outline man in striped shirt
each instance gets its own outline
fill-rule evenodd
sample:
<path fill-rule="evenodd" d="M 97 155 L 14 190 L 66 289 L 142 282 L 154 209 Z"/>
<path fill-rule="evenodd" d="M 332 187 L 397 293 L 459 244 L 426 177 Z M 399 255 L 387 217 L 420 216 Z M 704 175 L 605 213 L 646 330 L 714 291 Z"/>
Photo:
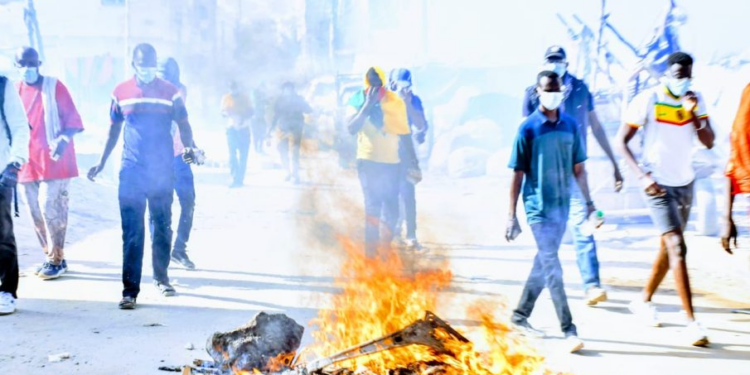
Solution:
<path fill-rule="evenodd" d="M 150 44 L 140 44 L 134 48 L 132 64 L 135 70 L 135 76 L 117 86 L 114 92 L 110 111 L 111 127 L 105 148 L 99 163 L 90 169 L 88 176 L 92 181 L 103 169 L 118 140 L 120 132 L 124 130 L 124 143 L 119 186 L 119 198 L 123 235 L 123 298 L 118 306 L 122 309 L 134 309 L 139 291 L 144 251 L 145 227 L 144 215 L 147 206 L 154 226 L 152 246 L 153 281 L 164 297 L 176 294 L 174 288 L 170 285 L 167 270 L 169 264 L 172 232 L 170 227 L 174 185 L 172 123 L 177 122 L 183 145 L 193 145 L 192 133 L 184 103 L 177 88 L 168 82 L 156 77 L 157 69 L 157 57 L 155 49 Z M 194 149 L 187 147 L 183 153 L 184 160 L 189 163 L 194 162 Z"/>

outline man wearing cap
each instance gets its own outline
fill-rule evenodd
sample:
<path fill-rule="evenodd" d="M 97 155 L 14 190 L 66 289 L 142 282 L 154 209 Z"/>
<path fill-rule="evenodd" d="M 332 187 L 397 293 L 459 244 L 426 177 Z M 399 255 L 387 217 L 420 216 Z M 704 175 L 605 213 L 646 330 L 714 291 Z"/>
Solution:
<path fill-rule="evenodd" d="M 544 56 L 544 70 L 553 71 L 562 77 L 564 98 L 561 110 L 574 119 L 579 127 L 579 133 L 582 138 L 582 145 L 587 148 L 587 137 L 589 125 L 595 138 L 611 162 L 614 169 L 615 191 L 619 192 L 622 187 L 623 179 L 613 152 L 603 128 L 596 115 L 593 98 L 586 84 L 581 80 L 567 72 L 568 64 L 565 50 L 559 46 L 553 46 L 548 48 Z M 575 246 L 578 265 L 586 292 L 586 303 L 591 306 L 607 300 L 607 295 L 605 290 L 601 288 L 599 272 L 599 265 L 595 240 L 593 235 L 581 232 L 581 227 L 588 220 L 587 213 L 587 206 L 592 202 L 586 202 L 577 184 L 573 183 L 570 207 L 569 226 L 572 231 Z M 539 95 L 535 85 L 526 89 L 523 106 L 523 116 L 528 118 L 539 106 Z"/>
<path fill-rule="evenodd" d="M 401 161 L 400 166 L 399 198 L 400 208 L 400 213 L 395 235 L 400 236 L 402 223 L 406 223 L 406 233 L 405 242 L 407 247 L 417 249 L 421 247 L 417 239 L 416 233 L 417 225 L 416 220 L 417 216 L 416 207 L 415 185 L 421 179 L 421 175 L 414 174 L 406 148 L 399 148 L 399 156 Z M 412 92 L 412 74 L 408 69 L 400 68 L 392 71 L 389 78 L 389 88 L 400 96 L 406 105 L 408 122 L 412 131 L 414 147 L 424 143 L 428 127 L 421 98 Z"/>

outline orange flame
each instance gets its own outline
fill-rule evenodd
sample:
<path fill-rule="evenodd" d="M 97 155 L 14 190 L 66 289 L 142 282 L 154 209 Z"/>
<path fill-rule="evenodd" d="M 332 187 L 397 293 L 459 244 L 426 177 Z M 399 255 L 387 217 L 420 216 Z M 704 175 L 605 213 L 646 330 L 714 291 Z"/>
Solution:
<path fill-rule="evenodd" d="M 359 344 L 393 333 L 424 317 L 425 311 L 439 311 L 438 295 L 450 285 L 452 275 L 447 266 L 408 274 L 404 270 L 402 259 L 396 250 L 384 251 L 379 258 L 367 258 L 361 248 L 354 245 L 351 240 L 339 238 L 348 256 L 340 275 L 334 282 L 343 292 L 333 296 L 331 309 L 320 310 L 318 317 L 310 323 L 318 327 L 312 334 L 315 341 L 312 350 L 317 356 L 325 357 Z M 466 318 L 479 323 L 479 328 L 469 332 L 461 332 L 471 339 L 471 343 L 459 342 L 443 331 L 439 338 L 455 356 L 439 355 L 422 346 L 409 346 L 343 362 L 337 366 L 352 369 L 365 369 L 376 374 L 387 374 L 389 370 L 417 366 L 417 372 L 425 374 L 428 369 L 427 362 L 445 364 L 441 372 L 447 374 L 514 375 L 544 372 L 543 359 L 519 336 L 511 332 L 507 323 L 497 322 L 499 304 L 481 302 L 467 307 Z"/>

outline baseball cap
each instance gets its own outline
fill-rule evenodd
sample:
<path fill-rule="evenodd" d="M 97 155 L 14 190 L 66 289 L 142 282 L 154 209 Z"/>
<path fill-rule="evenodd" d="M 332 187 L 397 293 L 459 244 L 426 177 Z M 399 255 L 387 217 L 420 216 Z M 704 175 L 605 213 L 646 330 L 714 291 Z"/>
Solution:
<path fill-rule="evenodd" d="M 565 60 L 566 58 L 566 52 L 561 46 L 555 45 L 550 47 L 546 50 L 545 56 L 545 60 L 551 59 L 560 59 Z"/>

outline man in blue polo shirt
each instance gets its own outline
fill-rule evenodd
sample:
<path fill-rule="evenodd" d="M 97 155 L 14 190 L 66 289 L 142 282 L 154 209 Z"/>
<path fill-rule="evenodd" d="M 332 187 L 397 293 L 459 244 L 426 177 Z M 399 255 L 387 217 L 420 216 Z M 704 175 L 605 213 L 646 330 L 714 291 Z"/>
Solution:
<path fill-rule="evenodd" d="M 116 144 L 124 124 L 124 143 L 119 186 L 119 198 L 123 235 L 123 297 L 119 305 L 120 309 L 134 309 L 140 289 L 145 233 L 145 213 L 147 206 L 154 226 L 152 256 L 154 283 L 164 297 L 176 294 L 174 288 L 170 285 L 167 270 L 169 264 L 172 233 L 170 226 L 174 184 L 172 122 L 177 123 L 183 145 L 193 145 L 192 132 L 183 100 L 175 86 L 157 77 L 157 54 L 152 45 L 143 43 L 135 47 L 133 54 L 134 77 L 118 85 L 114 92 L 110 111 L 111 125 L 105 148 L 99 163 L 90 169 L 87 177 L 92 181 L 103 169 Z M 195 153 L 194 148 L 186 147 L 182 158 L 189 163 L 194 163 Z"/>
<path fill-rule="evenodd" d="M 566 71 L 568 66 L 565 50 L 558 46 L 551 46 L 546 51 L 544 60 L 545 70 L 554 71 L 562 79 L 563 102 L 560 107 L 562 111 L 573 118 L 579 126 L 579 133 L 582 138 L 582 147 L 587 150 L 587 137 L 589 125 L 596 140 L 611 162 L 614 173 L 615 191 L 622 189 L 623 178 L 605 132 L 596 115 L 593 98 L 586 84 L 581 80 Z M 596 244 L 592 234 L 581 231 L 581 227 L 587 220 L 585 200 L 576 184 L 572 184 L 573 191 L 571 196 L 570 215 L 568 224 L 571 230 L 576 251 L 577 262 L 586 294 L 586 304 L 592 306 L 607 299 L 607 293 L 601 286 Z M 539 108 L 539 95 L 535 84 L 526 89 L 523 106 L 523 116 L 528 117 Z"/>
<path fill-rule="evenodd" d="M 585 210 L 589 213 L 596 211 L 594 205 L 590 200 L 584 165 L 586 154 L 578 124 L 558 109 L 563 102 L 564 94 L 561 90 L 561 78 L 553 71 L 544 71 L 538 75 L 537 84 L 540 106 L 521 124 L 513 149 L 509 166 L 514 172 L 511 186 L 509 218 L 506 233 L 506 240 L 513 241 L 521 231 L 516 214 L 518 199 L 522 189 L 527 219 L 537 244 L 538 251 L 518 305 L 512 317 L 513 323 L 527 333 L 540 334 L 528 322 L 536 301 L 545 287 L 549 289 L 562 330 L 566 337 L 571 353 L 583 348 L 583 342 L 577 338 L 577 333 L 568 304 L 563 282 L 563 273 L 558 253 L 568 218 L 572 185 L 576 182 L 587 202 Z"/>

